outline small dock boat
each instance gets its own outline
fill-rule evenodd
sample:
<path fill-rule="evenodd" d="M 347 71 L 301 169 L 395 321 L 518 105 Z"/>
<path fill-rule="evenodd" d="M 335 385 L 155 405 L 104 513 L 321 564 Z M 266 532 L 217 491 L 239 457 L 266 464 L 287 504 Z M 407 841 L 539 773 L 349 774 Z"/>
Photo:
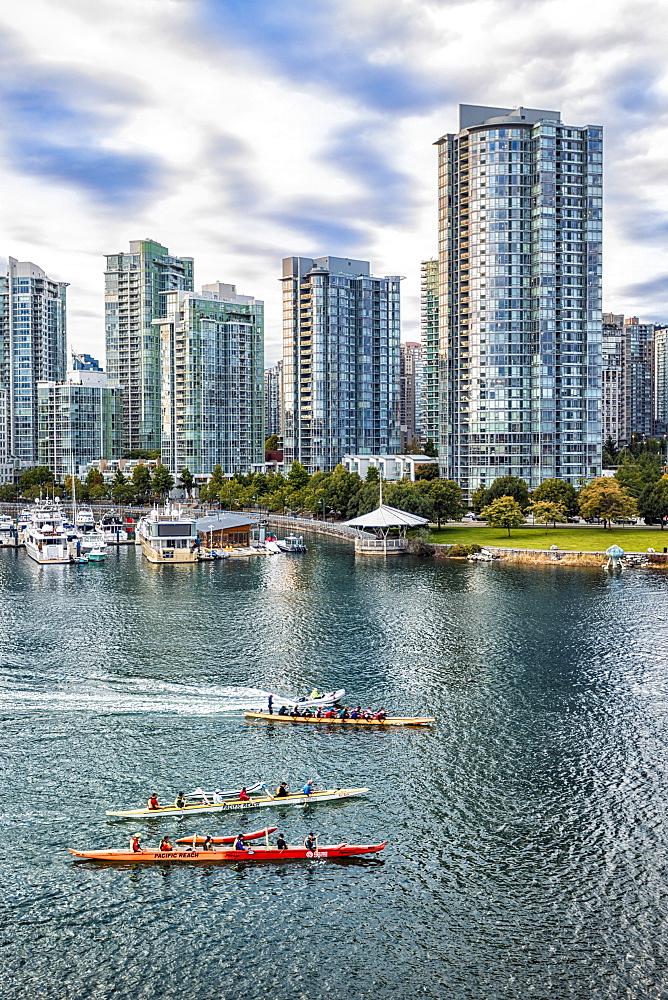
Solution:
<path fill-rule="evenodd" d="M 96 525 L 97 532 L 104 538 L 107 544 L 116 544 L 127 541 L 129 536 L 126 526 L 120 516 L 112 510 L 105 514 Z"/>
<path fill-rule="evenodd" d="M 172 816 L 181 818 L 190 815 L 243 811 L 274 806 L 293 806 L 302 807 L 362 796 L 370 790 L 366 788 L 315 790 L 308 796 L 301 793 L 295 793 L 280 797 L 265 794 L 244 800 L 236 798 L 217 803 L 195 803 L 178 808 L 174 805 L 153 809 L 147 807 L 125 810 L 107 810 L 105 815 L 123 818 L 142 819 L 157 819 Z"/>
<path fill-rule="evenodd" d="M 90 562 L 99 562 L 105 560 L 107 547 L 104 537 L 96 531 L 92 531 L 83 535 L 81 539 L 81 553 L 86 556 Z"/>
<path fill-rule="evenodd" d="M 294 554 L 307 552 L 307 548 L 303 541 L 303 537 L 292 534 L 288 534 L 283 540 L 276 539 L 276 544 L 281 552 Z"/>
<path fill-rule="evenodd" d="M 300 709 L 306 707 L 329 707 L 335 704 L 345 696 L 345 689 L 338 689 L 338 690 L 313 697 L 299 699 L 297 700 L 284 697 L 276 694 L 272 694 L 274 708 L 278 708 L 282 706 L 293 707 L 298 705 Z"/>
<path fill-rule="evenodd" d="M 298 724 L 305 723 L 329 725 L 387 727 L 400 726 L 421 726 L 432 725 L 436 722 L 434 717 L 387 717 L 381 720 L 371 719 L 344 719 L 336 717 L 329 718 L 323 717 L 312 717 L 281 715 L 275 713 L 246 711 L 244 714 L 246 718 L 281 723 L 293 723 Z"/>

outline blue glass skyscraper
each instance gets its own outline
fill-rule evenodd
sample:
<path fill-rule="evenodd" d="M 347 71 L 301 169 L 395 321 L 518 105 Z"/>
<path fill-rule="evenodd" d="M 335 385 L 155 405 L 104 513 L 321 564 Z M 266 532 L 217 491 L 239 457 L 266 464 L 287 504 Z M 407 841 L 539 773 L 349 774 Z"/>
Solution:
<path fill-rule="evenodd" d="M 333 470 L 346 454 L 394 454 L 399 448 L 398 405 L 400 342 L 400 278 L 396 276 L 372 277 L 369 262 L 328 256 L 315 259 L 289 256 L 283 260 L 283 352 L 284 458 L 287 467 L 298 459 L 310 473 Z"/>
<path fill-rule="evenodd" d="M 560 477 L 574 484 L 601 474 L 601 383 L 602 129 L 597 126 L 574 127 L 563 124 L 559 112 L 522 108 L 514 109 L 461 105 L 459 132 L 438 139 L 439 157 L 439 331 L 441 418 L 439 449 L 443 474 L 458 481 L 466 494 L 504 474 L 522 476 L 532 488 L 548 477 Z"/>

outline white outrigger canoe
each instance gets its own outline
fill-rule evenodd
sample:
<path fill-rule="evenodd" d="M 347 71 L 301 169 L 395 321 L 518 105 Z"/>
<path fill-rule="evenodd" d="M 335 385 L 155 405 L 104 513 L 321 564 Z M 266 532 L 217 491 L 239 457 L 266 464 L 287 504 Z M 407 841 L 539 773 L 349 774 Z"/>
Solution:
<path fill-rule="evenodd" d="M 271 806 L 307 806 L 361 796 L 368 792 L 369 788 L 339 788 L 320 791 L 313 791 L 309 796 L 302 793 L 292 793 L 285 796 L 278 797 L 267 794 L 251 798 L 247 800 L 233 799 L 218 803 L 201 803 L 185 804 L 183 808 L 178 808 L 174 805 L 152 809 L 147 807 L 127 810 L 107 810 L 105 815 L 123 818 L 142 819 L 154 819 L 171 816 L 182 818 L 189 815 L 243 811 Z"/>

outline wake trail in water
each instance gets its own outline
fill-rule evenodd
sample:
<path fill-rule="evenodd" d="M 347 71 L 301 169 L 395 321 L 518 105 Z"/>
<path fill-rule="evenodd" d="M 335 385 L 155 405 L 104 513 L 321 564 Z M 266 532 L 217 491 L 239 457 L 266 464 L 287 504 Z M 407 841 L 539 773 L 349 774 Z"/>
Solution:
<path fill-rule="evenodd" d="M 123 677 L 103 672 L 83 674 L 51 675 L 33 672 L 11 671 L 0 671 L 0 700 L 5 708 L 56 711 L 87 711 L 111 713 L 132 713 L 139 712 L 202 715 L 221 714 L 255 708 L 266 703 L 268 692 L 253 687 L 183 684 L 144 677 Z"/>

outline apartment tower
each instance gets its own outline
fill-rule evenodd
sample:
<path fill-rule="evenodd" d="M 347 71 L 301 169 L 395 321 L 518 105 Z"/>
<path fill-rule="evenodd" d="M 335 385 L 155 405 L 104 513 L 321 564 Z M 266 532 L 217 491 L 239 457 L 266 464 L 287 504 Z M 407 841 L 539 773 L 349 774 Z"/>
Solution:
<path fill-rule="evenodd" d="M 124 450 L 144 449 L 151 450 L 160 448 L 161 432 L 160 388 L 160 335 L 152 320 L 166 316 L 165 293 L 174 289 L 193 290 L 193 259 L 171 256 L 168 249 L 154 240 L 131 241 L 129 251 L 108 255 L 105 276 L 105 321 L 107 370 L 110 380 L 120 383 L 124 389 Z"/>
<path fill-rule="evenodd" d="M 559 111 L 460 105 L 459 132 L 439 138 L 439 294 L 441 423 L 439 449 L 443 474 L 458 481 L 466 494 L 504 474 L 522 476 L 532 488 L 548 477 L 560 477 L 574 484 L 601 473 L 601 301 L 602 128 L 596 126 L 576 127 L 563 124 Z"/>
<path fill-rule="evenodd" d="M 216 465 L 220 465 L 224 474 L 245 473 L 256 470 L 264 460 L 264 303 L 249 296 L 238 295 L 234 285 L 217 282 L 205 285 L 200 293 L 172 290 L 165 294 L 165 317 L 153 321 L 161 343 L 162 461 L 175 476 L 185 467 L 194 474 L 210 474 Z"/>
<path fill-rule="evenodd" d="M 284 345 L 283 368 L 284 414 L 284 460 L 287 467 L 298 459 L 310 473 L 333 470 L 346 454 L 394 454 L 400 446 L 397 420 L 400 340 L 400 278 L 396 276 L 372 277 L 369 262 L 329 256 L 315 259 L 289 256 L 283 260 L 283 301 Z"/>
<path fill-rule="evenodd" d="M 41 380 L 64 380 L 67 367 L 66 328 L 66 283 L 53 280 L 38 266 L 29 262 L 19 262 L 10 256 L 5 273 L 0 275 L 0 390 L 4 390 L 6 404 L 2 409 L 6 426 L 2 435 L 10 458 L 17 468 L 28 468 L 38 464 L 38 404 L 37 383 Z"/>
<path fill-rule="evenodd" d="M 423 434 L 425 441 L 431 441 L 434 445 L 438 444 L 440 433 L 440 395 L 439 390 L 440 378 L 439 327 L 439 259 L 429 259 L 421 262 L 421 338 L 423 351 L 424 367 Z"/>

